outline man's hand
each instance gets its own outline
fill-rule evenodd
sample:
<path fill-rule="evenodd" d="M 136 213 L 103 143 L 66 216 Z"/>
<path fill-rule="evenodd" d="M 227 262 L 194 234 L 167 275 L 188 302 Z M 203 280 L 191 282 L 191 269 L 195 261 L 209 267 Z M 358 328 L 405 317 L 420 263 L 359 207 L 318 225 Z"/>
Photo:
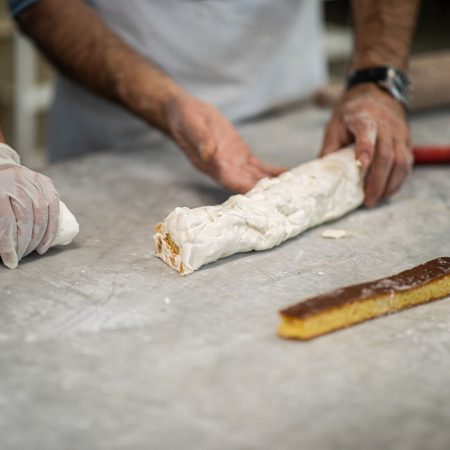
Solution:
<path fill-rule="evenodd" d="M 168 135 L 180 146 L 195 166 L 215 179 L 228 189 L 238 192 L 245 192 L 263 177 L 277 175 L 283 171 L 266 166 L 253 155 L 231 124 L 214 108 L 190 96 L 178 85 L 157 67 L 139 54 L 110 30 L 100 19 L 94 10 L 83 1 L 42 0 L 21 13 L 18 18 L 18 22 L 23 31 L 31 37 L 49 58 L 65 75 L 97 93 L 125 107 L 131 112 Z"/>
<path fill-rule="evenodd" d="M 188 157 L 195 167 L 209 175 L 231 191 L 241 193 L 245 193 L 255 185 L 257 181 L 265 177 L 277 176 L 282 173 L 285 169 L 275 168 L 265 164 L 253 155 L 248 147 L 232 124 L 218 111 L 206 103 L 186 94 L 170 102 L 166 109 L 167 132 Z"/>
<path fill-rule="evenodd" d="M 365 191 L 365 206 L 372 207 L 380 200 L 393 194 L 400 188 L 411 168 L 413 161 L 411 146 L 410 132 L 402 106 L 387 93 L 374 84 L 366 83 L 356 85 L 346 92 L 336 108 L 326 131 L 322 151 L 322 156 L 350 143 L 355 142 L 357 157 L 367 171 Z M 354 47 L 350 69 L 352 71 L 387 65 L 406 71 L 409 52 L 420 0 L 400 0 L 393 2 L 389 0 L 352 0 L 354 40 Z"/>
<path fill-rule="evenodd" d="M 401 105 L 387 93 L 375 85 L 367 83 L 355 86 L 348 91 L 337 106 L 327 127 L 321 152 L 322 156 L 337 150 L 349 144 L 355 142 L 356 157 L 367 171 L 365 189 L 365 206 L 371 207 L 381 200 L 397 192 L 406 178 L 411 169 L 413 161 L 410 132 L 405 113 Z"/>
<path fill-rule="evenodd" d="M 59 210 L 59 197 L 50 179 L 45 176 L 17 164 L 12 159 L 10 163 L 2 157 L 2 147 L 0 150 L 0 255 L 4 264 L 10 268 L 16 268 L 22 258 L 35 250 L 40 254 L 44 254 L 49 248 L 53 242 L 58 230 Z"/>

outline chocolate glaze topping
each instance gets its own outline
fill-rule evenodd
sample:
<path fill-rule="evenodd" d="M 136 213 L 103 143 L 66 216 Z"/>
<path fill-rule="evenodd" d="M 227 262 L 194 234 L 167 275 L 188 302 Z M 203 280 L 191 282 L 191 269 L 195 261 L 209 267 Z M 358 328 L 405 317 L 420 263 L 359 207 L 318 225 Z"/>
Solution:
<path fill-rule="evenodd" d="M 280 311 L 283 316 L 297 318 L 304 318 L 321 313 L 334 308 L 339 308 L 343 306 L 368 299 L 375 296 L 386 295 L 392 295 L 397 292 L 410 290 L 450 275 L 450 257 L 441 257 L 436 259 L 389 277 L 365 283 L 350 286 L 339 289 L 314 297 Z"/>

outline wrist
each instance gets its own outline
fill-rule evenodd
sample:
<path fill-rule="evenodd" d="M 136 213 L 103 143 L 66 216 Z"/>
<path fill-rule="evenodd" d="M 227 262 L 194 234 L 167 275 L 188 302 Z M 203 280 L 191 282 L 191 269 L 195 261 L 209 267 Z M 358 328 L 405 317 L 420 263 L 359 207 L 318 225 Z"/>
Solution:
<path fill-rule="evenodd" d="M 373 66 L 351 72 L 347 79 L 347 89 L 351 88 L 358 85 L 366 85 L 364 84 L 374 85 L 388 94 L 399 103 L 407 110 L 408 110 L 412 95 L 410 82 L 404 72 L 395 67 L 382 65 L 383 66 Z"/>
<path fill-rule="evenodd" d="M 371 82 L 366 82 L 368 83 L 363 83 L 352 86 L 351 87 L 347 87 L 346 91 L 346 95 L 351 97 L 360 96 L 372 96 L 376 95 L 381 98 L 392 99 L 388 93 L 386 92 L 379 86 L 375 83 Z"/>
<path fill-rule="evenodd" d="M 0 143 L 0 166 L 9 165 L 20 165 L 20 158 L 18 154 L 8 145 L 4 143 Z"/>
<path fill-rule="evenodd" d="M 171 126 L 171 115 L 173 114 L 174 108 L 177 108 L 187 100 L 190 96 L 185 90 L 170 79 L 165 79 L 155 92 L 153 85 L 147 97 L 148 109 L 146 112 L 145 120 L 151 125 L 156 127 L 164 133 L 170 136 L 172 135 Z"/>

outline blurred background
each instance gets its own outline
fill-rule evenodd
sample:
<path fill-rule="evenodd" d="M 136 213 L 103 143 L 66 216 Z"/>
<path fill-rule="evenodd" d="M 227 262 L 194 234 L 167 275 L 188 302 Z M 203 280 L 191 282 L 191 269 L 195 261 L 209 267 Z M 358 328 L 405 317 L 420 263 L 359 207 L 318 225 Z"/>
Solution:
<path fill-rule="evenodd" d="M 49 66 L 17 32 L 7 10 L 5 2 L 0 2 L 0 56 L 2 63 L 2 69 L 0 73 L 0 119 L 8 142 L 19 151 L 25 165 L 35 169 L 42 168 L 46 162 L 45 148 L 46 144 L 46 120 L 48 108 L 51 101 L 53 71 Z M 326 47 L 331 81 L 340 82 L 345 76 L 352 47 L 352 40 L 350 26 L 350 0 L 324 0 L 324 16 L 326 28 Z M 413 55 L 446 50 L 450 45 L 450 2 L 443 0 L 427 0 L 422 2 L 416 34 L 413 46 Z M 334 101 L 325 95 L 326 98 L 318 101 L 326 105 L 330 104 Z M 340 88 L 335 86 L 334 94 Z"/>

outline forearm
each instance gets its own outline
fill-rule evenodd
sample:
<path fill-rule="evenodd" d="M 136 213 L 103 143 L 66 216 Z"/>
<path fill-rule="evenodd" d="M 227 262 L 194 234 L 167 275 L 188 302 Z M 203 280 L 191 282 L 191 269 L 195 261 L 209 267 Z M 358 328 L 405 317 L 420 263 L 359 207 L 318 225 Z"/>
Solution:
<path fill-rule="evenodd" d="M 41 0 L 33 6 L 21 13 L 18 18 L 19 25 L 35 42 L 60 71 L 95 92 L 121 105 L 168 135 L 186 155 L 197 168 L 211 176 L 228 189 L 237 192 L 245 192 L 253 187 L 259 179 L 277 175 L 283 170 L 266 165 L 253 155 L 232 124 L 214 107 L 190 95 L 169 77 L 123 42 L 102 22 L 97 14 L 81 0 Z"/>
<path fill-rule="evenodd" d="M 167 127 L 164 111 L 165 107 L 172 97 L 184 94 L 182 89 L 165 74 L 126 44 L 104 24 L 92 8 L 86 5 L 83 0 L 43 0 L 19 15 L 18 22 L 22 30 L 33 39 L 39 48 L 62 73 L 100 95 L 123 106 L 152 125 L 167 133 Z"/>
<path fill-rule="evenodd" d="M 415 26 L 420 0 L 352 0 L 354 39 L 354 48 L 351 69 L 356 70 L 374 66 L 389 65 L 405 70 L 407 65 L 411 41 Z"/>

